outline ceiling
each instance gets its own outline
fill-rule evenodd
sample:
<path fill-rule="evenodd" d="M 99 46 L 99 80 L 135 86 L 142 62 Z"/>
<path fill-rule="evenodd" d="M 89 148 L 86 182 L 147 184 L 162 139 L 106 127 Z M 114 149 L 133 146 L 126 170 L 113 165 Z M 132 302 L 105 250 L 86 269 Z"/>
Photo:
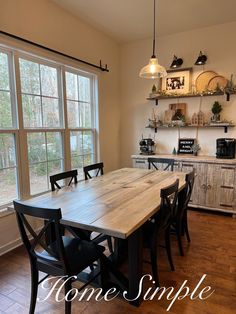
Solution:
<path fill-rule="evenodd" d="M 153 12 L 153 0 L 61 0 L 51 0 L 85 22 L 91 25 L 97 29 L 105 33 L 119 42 L 123 43 L 147 38 L 152 36 Z M 156 0 L 157 4 L 156 13 L 157 11 L 157 34 L 161 36 L 213 25 L 226 23 L 236 20 L 236 0 Z"/>

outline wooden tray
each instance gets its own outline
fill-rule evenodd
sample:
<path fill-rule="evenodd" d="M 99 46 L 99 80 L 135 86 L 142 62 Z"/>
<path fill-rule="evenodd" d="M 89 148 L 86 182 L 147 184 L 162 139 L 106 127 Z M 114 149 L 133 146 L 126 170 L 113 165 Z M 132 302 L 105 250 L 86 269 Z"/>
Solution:
<path fill-rule="evenodd" d="M 218 76 L 218 74 L 216 72 L 212 71 L 204 71 L 197 77 L 195 83 L 197 92 L 201 92 L 207 89 L 208 87 L 209 81 L 216 76 Z"/>
<path fill-rule="evenodd" d="M 211 79 L 210 80 L 208 84 L 208 89 L 211 90 L 216 90 L 217 86 L 217 85 L 222 89 L 224 89 L 226 87 L 228 80 L 224 77 L 220 75 L 217 75 Z"/>

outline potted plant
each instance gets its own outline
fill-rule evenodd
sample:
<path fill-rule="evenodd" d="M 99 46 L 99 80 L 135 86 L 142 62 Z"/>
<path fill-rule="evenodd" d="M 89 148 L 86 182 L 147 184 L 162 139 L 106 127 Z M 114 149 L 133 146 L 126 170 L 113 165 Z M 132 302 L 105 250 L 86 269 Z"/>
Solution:
<path fill-rule="evenodd" d="M 199 144 L 197 143 L 196 143 L 192 146 L 192 150 L 195 157 L 196 156 L 198 155 L 198 150 L 199 152 L 201 148 Z"/>
<path fill-rule="evenodd" d="M 220 114 L 222 110 L 222 106 L 220 105 L 218 101 L 215 101 L 213 105 L 211 110 L 213 114 L 213 116 L 211 120 L 214 122 L 219 122 L 220 120 Z"/>

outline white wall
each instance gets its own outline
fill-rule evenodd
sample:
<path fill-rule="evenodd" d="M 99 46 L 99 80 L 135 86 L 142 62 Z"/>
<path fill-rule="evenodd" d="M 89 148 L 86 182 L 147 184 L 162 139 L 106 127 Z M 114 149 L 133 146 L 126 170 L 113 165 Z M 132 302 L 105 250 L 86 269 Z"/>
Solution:
<path fill-rule="evenodd" d="M 153 83 L 157 84 L 157 80 L 140 79 L 138 75 L 141 68 L 148 63 L 151 54 L 152 46 L 152 40 L 148 39 L 123 45 L 121 51 L 121 103 L 122 107 L 121 118 L 121 160 L 122 166 L 131 166 L 131 155 L 139 152 L 139 144 L 142 134 L 146 137 L 155 136 L 157 143 L 157 153 L 172 153 L 173 147 L 177 148 L 178 138 L 178 133 L 177 129 L 159 130 L 156 135 L 153 130 L 145 128 L 148 124 L 148 119 L 151 115 L 153 108 L 155 108 L 157 114 L 161 116 L 168 107 L 169 103 L 175 103 L 175 100 L 165 100 L 159 101 L 159 105 L 156 107 L 154 101 L 147 101 L 146 99 L 151 90 Z M 236 43 L 234 39 L 236 26 L 236 22 L 233 23 L 225 24 L 181 33 L 163 37 L 157 38 L 157 54 L 160 64 L 168 68 L 173 58 L 174 54 L 184 59 L 184 63 L 182 67 L 192 67 L 201 49 L 207 54 L 208 58 L 205 70 L 213 70 L 229 79 L 232 73 L 236 85 Z M 223 137 L 236 137 L 236 127 L 225 134 L 222 129 L 199 129 L 198 139 L 202 149 L 200 155 L 215 155 L 216 138 Z M 226 102 L 225 96 L 218 97 L 203 97 L 202 110 L 209 118 L 211 107 L 214 101 L 217 100 L 223 105 L 222 119 L 234 120 L 236 124 L 236 96 L 232 96 L 230 102 Z M 194 112 L 198 112 L 200 103 L 200 98 L 187 98 L 179 101 L 187 103 L 187 115 L 191 117 Z M 180 135 L 182 137 L 197 137 L 196 130 L 188 129 L 182 129 Z M 197 75 L 202 71 L 202 67 L 193 66 L 193 83 Z"/>
<path fill-rule="evenodd" d="M 52 2 L 47 0 L 33 1 L 35 0 L 0 0 L 0 29 L 43 45 L 98 65 L 101 58 L 103 63 L 107 63 L 110 70 L 109 73 L 98 71 L 99 79 L 99 130 L 101 158 L 104 162 L 106 172 L 120 167 L 120 142 L 119 125 L 120 121 L 119 80 L 119 46 L 115 41 L 98 31 L 82 22 Z M 14 214 L 0 218 L 0 253 L 18 243 L 15 241 L 18 236 L 16 223 Z M 25 49 L 32 49 L 32 48 L 25 44 Z M 93 68 L 87 67 L 87 71 L 93 71 Z M 40 55 L 45 52 L 39 51 Z M 13 45 L 18 45 L 16 41 Z M 33 48 L 34 52 L 38 50 Z"/>

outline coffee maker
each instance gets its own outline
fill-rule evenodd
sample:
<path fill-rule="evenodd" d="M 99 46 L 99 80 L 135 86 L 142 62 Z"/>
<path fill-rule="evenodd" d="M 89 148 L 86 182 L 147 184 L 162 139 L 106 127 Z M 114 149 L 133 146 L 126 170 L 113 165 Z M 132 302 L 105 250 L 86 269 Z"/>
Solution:
<path fill-rule="evenodd" d="M 147 155 L 151 155 L 155 153 L 154 151 L 154 147 L 155 143 L 152 138 L 145 138 L 147 139 L 143 139 L 139 142 L 140 148 L 140 154 Z"/>
<path fill-rule="evenodd" d="M 233 159 L 235 158 L 236 140 L 232 138 L 220 138 L 216 140 L 216 158 L 225 159 Z"/>

